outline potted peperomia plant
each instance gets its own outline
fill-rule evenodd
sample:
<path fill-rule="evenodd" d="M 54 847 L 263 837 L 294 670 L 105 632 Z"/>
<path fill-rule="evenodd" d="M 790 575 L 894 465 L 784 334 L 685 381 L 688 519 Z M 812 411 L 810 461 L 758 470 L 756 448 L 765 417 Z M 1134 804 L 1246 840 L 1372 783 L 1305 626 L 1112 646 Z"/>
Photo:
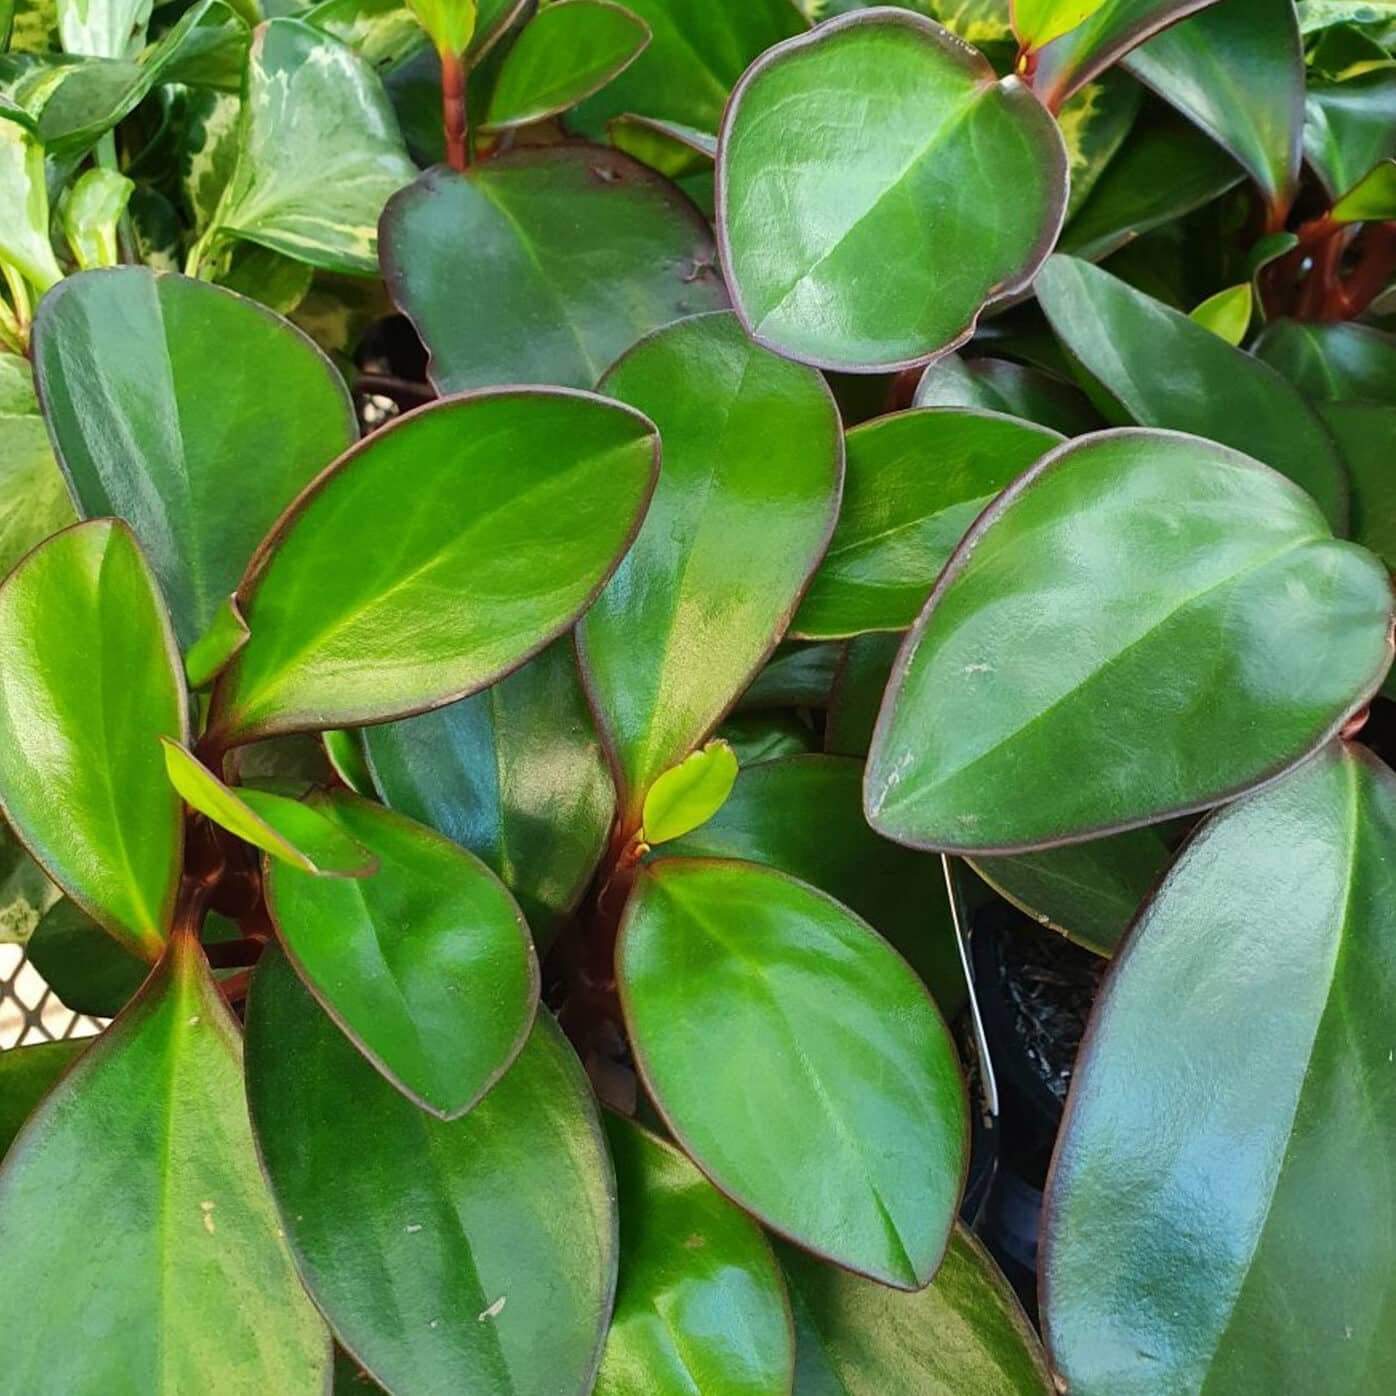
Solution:
<path fill-rule="evenodd" d="M 1 933 L 97 1036 L 0 1050 L 0 1254 L 12 1291 L 0 1393 L 478 1393 L 482 1396 L 1211 1396 L 1383 1396 L 1395 1388 L 1396 711 L 1389 696 L 1396 547 L 1396 13 L 1374 0 L 925 0 L 882 8 L 847 0 L 173 0 L 0 0 L 0 803 L 6 824 Z"/>

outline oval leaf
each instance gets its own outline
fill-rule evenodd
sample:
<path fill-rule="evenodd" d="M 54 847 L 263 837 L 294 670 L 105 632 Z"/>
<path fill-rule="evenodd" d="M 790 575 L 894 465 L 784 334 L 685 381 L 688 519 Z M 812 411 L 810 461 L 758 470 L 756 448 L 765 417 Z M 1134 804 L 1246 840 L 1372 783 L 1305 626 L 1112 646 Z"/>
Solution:
<path fill-rule="evenodd" d="M 1275 776 L 1324 743 L 1372 695 L 1391 662 L 1392 595 L 1385 568 L 1365 549 L 1335 539 L 1314 503 L 1283 477 L 1223 446 L 1178 434 L 1126 430 L 1083 438 L 1050 453 L 985 512 L 948 565 L 898 660 L 868 762 L 865 803 L 874 828 L 916 846 L 967 852 L 1008 852 L 1085 839 L 1215 804 Z"/>
<path fill-rule="evenodd" d="M 728 797 L 738 773 L 737 759 L 730 745 L 725 740 L 713 740 L 661 775 L 650 788 L 643 805 L 642 837 L 649 844 L 663 843 L 683 836 L 712 818 Z"/>
<path fill-rule="evenodd" d="M 1305 323 L 1282 318 L 1268 324 L 1254 345 L 1254 353 L 1272 366 L 1313 402 L 1368 400 L 1396 406 L 1396 337 L 1370 326 L 1354 323 Z"/>
<path fill-rule="evenodd" d="M 1004 359 L 982 358 L 962 360 L 958 354 L 948 354 L 927 367 L 917 385 L 912 405 L 919 407 L 975 408 L 1019 418 L 1065 436 L 1076 436 L 1098 429 L 1103 423 L 1082 393 L 1075 386 L 1044 371 Z"/>
<path fill-rule="evenodd" d="M 594 596 L 634 537 L 657 471 L 658 439 L 653 425 L 639 413 L 585 394 L 556 390 L 509 390 L 444 401 L 400 419 L 351 451 L 307 489 L 254 558 L 236 594 L 252 636 L 214 688 L 208 727 L 227 744 L 287 731 L 319 730 L 423 711 L 481 688 L 516 666 L 567 627 Z M 392 547 L 384 547 L 383 528 L 392 520 Z"/>
<path fill-rule="evenodd" d="M 384 1080 L 321 1011 L 279 952 L 272 950 L 257 968 L 247 1017 L 248 1098 L 261 1153 L 304 1279 L 342 1342 L 375 1379 L 392 1391 L 468 1391 L 484 1396 L 576 1396 L 590 1390 L 611 1306 L 617 1261 L 614 1179 L 586 1078 L 561 1034 L 544 1012 L 518 1059 L 490 1093 L 465 1117 L 445 1123 L 417 1108 Z"/>
<path fill-rule="evenodd" d="M 1160 1390 L 1261 1396 L 1278 1390 L 1379 1392 L 1396 1362 L 1396 1332 L 1387 1282 L 1396 1260 L 1391 1230 L 1373 1222 L 1396 1208 L 1396 1172 L 1389 1143 L 1396 1133 L 1396 1101 L 1390 1093 L 1390 1005 L 1396 992 L 1396 777 L 1365 752 L 1335 744 L 1280 783 L 1221 812 L 1200 830 L 1143 914 L 1098 1002 L 1075 1078 L 1049 1189 L 1043 1281 L 1047 1333 L 1063 1378 L 1079 1396 L 1155 1396 Z"/>
<path fill-rule="evenodd" d="M 1058 236 L 1067 197 L 1067 157 L 1058 127 L 1014 77 L 999 82 L 985 58 L 931 21 L 888 8 L 838 18 L 768 51 L 745 73 L 728 106 L 719 137 L 717 193 L 719 241 L 735 308 L 756 339 L 778 351 L 821 367 L 869 372 L 919 364 L 969 338 L 983 305 L 1025 287 Z M 857 100 L 858 120 L 848 121 L 849 102 Z M 994 196 L 1001 187 L 1014 190 L 1010 201 Z"/>
<path fill-rule="evenodd" d="M 79 908 L 67 898 L 59 900 L 41 918 L 25 948 L 26 959 L 69 1010 L 98 1018 L 114 1018 L 138 990 L 149 973 L 150 966 L 113 941 Z"/>
<path fill-rule="evenodd" d="M 1012 9 L 1013 27 L 1023 49 L 1028 50 L 1039 48 L 1079 25 L 1100 9 L 1107 0 L 1013 0 Z"/>
<path fill-rule="evenodd" d="M 1205 299 L 1190 312 L 1189 318 L 1206 328 L 1230 345 L 1239 346 L 1245 337 L 1251 321 L 1253 309 L 1252 285 L 1249 281 L 1224 289 Z"/>
<path fill-rule="evenodd" d="M 1388 64 L 1333 85 L 1311 80 L 1306 94 L 1305 159 L 1335 202 L 1354 187 L 1381 160 L 1396 157 L 1396 69 Z"/>
<path fill-rule="evenodd" d="M 633 1052 L 651 1095 L 678 1141 L 722 1190 L 776 1231 L 844 1266 L 899 1288 L 918 1289 L 933 1276 L 949 1236 L 967 1159 L 968 1106 L 953 1044 L 941 1017 L 908 965 L 851 912 L 804 883 L 750 863 L 669 858 L 642 869 L 625 914 L 617 951 L 617 975 Z"/>
<path fill-rule="evenodd" d="M 25 1122 L 62 1074 L 91 1043 L 91 1039 L 73 1039 L 0 1050 L 0 1157 L 4 1156 Z"/>
<path fill-rule="evenodd" d="M 26 1391 L 173 1393 L 206 1389 L 212 1372 L 230 1396 L 323 1392 L 331 1367 L 328 1333 L 298 1281 L 257 1161 L 243 1093 L 240 1037 L 195 939 L 181 933 L 132 1004 L 83 1056 L 29 1121 L 0 1170 L 0 1240 L 7 1263 L 21 1267 L 32 1309 L 7 1340 L 7 1381 Z"/>
<path fill-rule="evenodd" d="M 646 339 L 603 379 L 602 390 L 652 416 L 664 438 L 664 467 L 646 521 L 631 551 L 577 629 L 584 680 L 617 770 L 626 831 L 638 826 L 645 791 L 708 735 L 775 647 L 834 526 L 842 480 L 843 456 L 837 409 L 819 374 L 779 358 L 749 341 L 734 316 L 725 314 L 690 319 Z"/>
<path fill-rule="evenodd" d="M 146 960 L 157 960 L 166 939 L 182 864 L 183 826 L 181 802 L 165 776 L 158 738 L 188 740 L 185 694 L 170 626 L 153 576 L 130 529 L 113 519 L 73 526 L 34 549 L 0 586 L 0 805 L 6 818 L 51 878 L 104 929 Z"/>
<path fill-rule="evenodd" d="M 43 419 L 39 414 L 28 363 L 17 356 L 0 352 L 0 576 L 6 575 L 23 556 L 44 539 L 76 520 L 62 473 L 55 460 Z"/>

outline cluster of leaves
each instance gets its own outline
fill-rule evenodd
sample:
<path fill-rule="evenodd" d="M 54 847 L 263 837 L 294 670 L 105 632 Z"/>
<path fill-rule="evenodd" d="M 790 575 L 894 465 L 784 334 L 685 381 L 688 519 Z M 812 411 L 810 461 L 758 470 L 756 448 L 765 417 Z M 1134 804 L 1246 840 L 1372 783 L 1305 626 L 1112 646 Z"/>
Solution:
<path fill-rule="evenodd" d="M 863 1396 L 1389 1391 L 1395 1370 L 1396 776 L 1356 738 L 1392 661 L 1396 411 L 1396 9 L 1386 0 L 941 0 L 880 9 L 849 0 L 290 0 L 0 0 L 0 799 L 9 827 L 1 923 L 73 1009 L 114 1020 L 97 1039 L 0 1053 L 0 1254 L 27 1297 L 2 1359 L 6 1390 L 76 1393 L 345 1391 Z M 1125 941 L 1096 1008 L 1050 1182 L 1041 1277 L 1046 1349 L 960 1212 L 975 1113 L 950 1024 L 966 1009 L 965 920 L 996 896 L 1108 958 Z"/>

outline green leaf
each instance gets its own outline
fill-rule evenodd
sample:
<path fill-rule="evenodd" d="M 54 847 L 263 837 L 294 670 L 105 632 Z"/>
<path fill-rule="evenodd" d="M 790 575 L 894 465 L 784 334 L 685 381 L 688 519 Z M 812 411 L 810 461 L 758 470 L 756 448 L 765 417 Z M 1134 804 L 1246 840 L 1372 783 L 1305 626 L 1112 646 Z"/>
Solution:
<path fill-rule="evenodd" d="M 112 59 L 132 58 L 145 44 L 146 32 L 152 9 L 152 0 L 57 0 L 56 13 L 62 47 L 66 53 Z"/>
<path fill-rule="evenodd" d="M 1070 160 L 1069 179 L 1070 185 L 1066 216 L 1069 221 L 1085 202 L 1129 136 L 1141 104 L 1142 90 L 1139 84 L 1120 70 L 1112 70 L 1077 91 L 1056 114 Z"/>
<path fill-rule="evenodd" d="M 238 607 L 236 596 L 228 596 L 215 611 L 207 630 L 188 650 L 185 657 L 185 672 L 190 688 L 195 690 L 208 686 L 227 666 L 247 642 L 250 632 Z"/>
<path fill-rule="evenodd" d="M 1335 222 L 1378 221 L 1396 219 L 1396 159 L 1388 158 L 1378 163 L 1350 190 L 1335 203 L 1330 215 Z"/>
<path fill-rule="evenodd" d="M 0 944 L 26 944 L 42 916 L 62 895 L 5 824 L 0 819 Z"/>
<path fill-rule="evenodd" d="M 377 223 L 387 199 L 416 175 L 381 84 L 371 69 L 345 45 L 298 19 L 274 19 L 256 30 L 249 59 L 241 109 L 236 161 L 204 237 L 191 254 L 189 267 L 194 271 L 220 244 L 235 238 L 247 239 L 322 269 L 365 275 L 378 273 Z"/>
<path fill-rule="evenodd" d="M 780 645 L 740 698 L 738 708 L 743 711 L 788 707 L 827 707 L 836 667 L 844 647 L 836 643 L 786 642 Z"/>
<path fill-rule="evenodd" d="M 1229 0 L 1209 6 L 1150 40 L 1124 60 L 1127 69 L 1220 143 L 1251 175 L 1265 199 L 1272 227 L 1281 227 L 1297 190 L 1304 119 L 1305 68 L 1303 47 L 1292 0 Z"/>
<path fill-rule="evenodd" d="M 617 771 L 625 833 L 638 827 L 643 796 L 657 778 L 704 740 L 774 649 L 834 527 L 842 478 L 842 448 L 837 410 L 821 376 L 752 344 L 731 313 L 689 319 L 649 337 L 622 359 L 602 382 L 602 390 L 653 418 L 664 441 L 664 463 L 655 496 L 635 544 L 578 628 L 578 648 L 588 692 Z"/>
<path fill-rule="evenodd" d="M 1102 270 L 1072 258 L 1056 255 L 1045 265 L 1036 285 L 1039 302 L 1060 339 L 1080 366 L 1082 383 L 1112 421 L 1191 432 L 1243 451 L 1277 469 L 1308 491 L 1334 525 L 1341 528 L 1347 513 L 1347 490 L 1340 463 L 1330 439 L 1312 410 L 1277 373 L 1185 316 Z"/>
<path fill-rule="evenodd" d="M 614 1312 L 594 1390 L 597 1396 L 653 1396 L 658 1391 L 693 1391 L 708 1396 L 785 1396 L 793 1377 L 793 1341 L 783 1279 L 761 1230 L 717 1191 L 679 1150 L 628 1120 L 609 1114 L 605 1122 L 617 1176 L 621 1220 L 619 1281 Z"/>
<path fill-rule="evenodd" d="M 649 1092 L 679 1143 L 720 1188 L 774 1231 L 847 1267 L 903 1290 L 925 1286 L 940 1263 L 958 1202 L 967 1156 L 968 1108 L 952 1039 L 923 986 L 902 959 L 854 914 L 806 884 L 754 864 L 668 857 L 642 869 L 626 910 L 617 951 L 617 975 L 632 1048 Z"/>
<path fill-rule="evenodd" d="M 351 792 L 371 798 L 376 795 L 374 780 L 365 752 L 361 732 L 356 729 L 323 731 L 321 738 L 327 758 L 336 775 Z"/>
<path fill-rule="evenodd" d="M 612 118 L 607 124 L 607 135 L 613 146 L 672 180 L 711 171 L 716 158 L 717 138 L 714 134 L 676 123 L 628 113 Z"/>
<path fill-rule="evenodd" d="M 1344 401 L 1324 404 L 1318 410 L 1344 458 L 1352 488 L 1351 537 L 1378 554 L 1390 569 L 1396 570 L 1396 472 L 1392 468 L 1392 444 L 1396 439 L 1396 402 L 1378 403 Z"/>
<path fill-rule="evenodd" d="M 930 1286 L 907 1295 L 831 1267 L 786 1245 L 779 1249 L 795 1317 L 797 1335 L 795 1396 L 1014 1396 L 1049 1396 L 1056 1390 L 1039 1341 L 1011 1288 L 974 1235 L 957 1221 L 942 1264 Z"/>
<path fill-rule="evenodd" d="M 0 1250 L 23 1278 L 31 1309 L 8 1338 L 7 1377 L 21 1391 L 53 1390 L 80 1396 L 126 1391 L 170 1393 L 207 1389 L 211 1372 L 228 1394 L 323 1392 L 330 1366 L 330 1335 L 298 1282 L 258 1164 L 243 1094 L 239 1033 L 193 936 L 179 934 L 135 1001 L 87 1051 L 30 1120 L 0 1170 Z M 75 1304 L 80 1302 L 82 1341 L 74 1341 Z"/>
<path fill-rule="evenodd" d="M 630 67 L 572 114 L 571 120 L 578 130 L 598 139 L 610 118 L 626 113 L 636 113 L 710 132 L 717 130 L 728 95 L 749 64 L 771 46 L 806 30 L 809 24 L 790 0 L 744 0 L 739 4 L 694 4 L 689 0 L 626 0 L 626 6 L 646 24 L 652 35 L 650 44 Z"/>
<path fill-rule="evenodd" d="M 730 744 L 740 766 L 752 765 L 790 755 L 804 754 L 819 750 L 818 734 L 798 713 L 773 711 L 731 714 L 717 729 L 717 735 Z"/>
<path fill-rule="evenodd" d="M 1370 698 L 1390 664 L 1391 588 L 1385 569 L 1366 549 L 1334 539 L 1320 511 L 1304 493 L 1258 462 L 1210 442 L 1174 433 L 1128 430 L 1081 438 L 1046 456 L 982 515 L 948 566 L 898 661 L 868 763 L 865 804 L 874 828 L 916 846 L 967 852 L 1014 852 L 1081 840 L 1215 804 L 1271 779 L 1322 745 Z"/>
<path fill-rule="evenodd" d="M 1041 106 L 1016 79 L 997 80 L 986 60 L 934 23 L 904 12 L 879 9 L 838 18 L 761 56 L 734 91 L 720 134 L 717 174 L 718 225 L 723 261 L 736 309 L 758 342 L 820 367 L 866 372 L 917 365 L 969 338 L 983 306 L 1027 286 L 1057 237 L 1067 197 L 1067 157 L 1059 130 Z M 846 119 L 850 93 L 857 93 L 858 121 Z M 897 275 L 867 275 L 874 266 L 896 266 Z M 1010 201 L 992 197 L 1000 186 L 1014 189 Z"/>
<path fill-rule="evenodd" d="M 179 639 L 188 648 L 218 622 L 216 648 L 190 657 L 197 684 L 211 677 L 234 633 L 228 598 L 258 543 L 302 487 L 356 439 L 356 420 L 343 381 L 328 359 L 301 332 L 253 302 L 189 278 L 130 267 L 70 276 L 40 305 L 33 334 L 37 382 L 61 462 L 84 514 L 125 517 L 145 546 L 170 605 Z"/>
<path fill-rule="evenodd" d="M 261 1153 L 304 1279 L 345 1345 L 389 1391 L 468 1391 L 483 1396 L 545 1396 L 589 1390 L 600 1354 L 615 1285 L 617 1255 L 614 1180 L 588 1082 L 565 1040 L 544 1012 L 511 1069 L 468 1115 L 446 1123 L 418 1109 L 382 1078 L 319 1008 L 275 949 L 258 964 L 249 1005 L 247 1035 L 249 1103 Z"/>
<path fill-rule="evenodd" d="M 682 837 L 714 817 L 728 797 L 738 774 L 737 758 L 726 740 L 710 741 L 659 776 L 650 787 L 644 799 L 641 837 L 649 844 L 660 844 Z"/>
<path fill-rule="evenodd" d="M 461 173 L 432 169 L 390 203 L 383 220 L 384 266 L 389 290 L 430 351 L 430 379 L 443 394 L 496 383 L 550 383 L 591 389 L 612 361 L 644 334 L 682 317 L 727 305 L 711 233 L 701 215 L 676 188 L 616 151 L 577 146 L 515 151 Z"/>
<path fill-rule="evenodd" d="M 29 363 L 16 356 L 0 352 L 0 577 L 6 574 L 36 544 L 74 521 L 75 516 L 62 473 L 55 462 L 47 431 L 34 396 Z"/>
<path fill-rule="evenodd" d="M 935 361 L 926 369 L 915 389 L 913 407 L 975 408 L 1023 419 L 1070 437 L 1098 429 L 1103 422 L 1078 388 L 1040 369 L 1003 359 L 987 358 L 964 359 L 952 352 Z"/>
<path fill-rule="evenodd" d="M 1302 32 L 1307 35 L 1332 25 L 1351 23 L 1377 23 L 1394 18 L 1392 0 L 1298 0 L 1297 7 Z"/>
<path fill-rule="evenodd" d="M 481 858 L 517 896 L 540 949 L 545 949 L 561 924 L 577 906 L 602 856 L 615 810 L 614 786 L 586 705 L 570 638 L 563 638 L 485 691 L 431 713 L 362 730 L 375 783 L 389 806 L 443 833 Z"/>
<path fill-rule="evenodd" d="M 161 738 L 168 780 L 190 807 L 276 860 L 316 877 L 361 878 L 377 871 L 376 863 L 365 849 L 319 813 L 282 796 L 254 790 L 238 791 L 225 785 L 187 749 L 165 737 Z"/>
<path fill-rule="evenodd" d="M 515 1059 L 528 1037 L 538 1000 L 538 970 L 526 924 L 508 891 L 480 861 L 441 835 L 369 801 L 344 793 L 317 798 L 313 808 L 378 859 L 376 874 L 359 882 L 315 878 L 284 863 L 266 866 L 267 904 L 286 951 L 304 982 L 353 1043 L 408 1099 L 446 1120 L 460 1115 L 475 1105 Z"/>
<path fill-rule="evenodd" d="M 1049 1190 L 1042 1292 L 1049 1339 L 1062 1376 L 1079 1396 L 1151 1396 L 1161 1390 L 1269 1396 L 1277 1379 L 1291 1390 L 1377 1392 L 1396 1362 L 1396 1329 L 1387 1281 L 1396 1259 L 1391 1230 L 1377 1222 L 1396 1204 L 1396 1175 L 1389 1143 L 1396 1129 L 1396 1102 L 1390 1092 L 1390 1006 L 1395 989 L 1396 777 L 1365 751 L 1335 743 L 1280 783 L 1221 812 L 1199 831 L 1141 917 L 1095 1008 L 1089 1042 L 1080 1059 Z"/>
<path fill-rule="evenodd" d="M 904 637 L 901 633 L 873 633 L 850 638 L 836 673 L 826 720 L 825 749 L 829 753 L 864 758 L 870 746 L 877 716 L 894 661 Z"/>
<path fill-rule="evenodd" d="M 1239 346 L 1245 337 L 1251 321 L 1253 306 L 1252 284 L 1248 281 L 1224 289 L 1207 298 L 1190 312 L 1189 318 L 1206 328 L 1232 346 Z"/>
<path fill-rule="evenodd" d="M 233 249 L 231 261 L 225 270 L 220 273 L 219 284 L 265 306 L 276 314 L 287 315 L 294 311 L 308 292 L 314 280 L 315 272 L 311 266 L 252 243 L 241 243 Z"/>
<path fill-rule="evenodd" d="M 995 495 L 1063 438 L 1059 434 L 1001 414 L 950 408 L 925 408 L 888 415 L 855 427 L 846 436 L 847 460 L 844 495 L 833 538 L 791 625 L 791 633 L 805 638 L 830 639 L 876 630 L 903 631 L 914 621 L 938 575 L 966 530 Z"/>
<path fill-rule="evenodd" d="M 134 186 L 133 182 L 115 171 L 94 167 L 83 173 L 70 189 L 60 211 L 65 237 L 80 268 L 89 269 L 115 266 L 119 259 L 117 243 L 117 225 L 125 210 Z"/>
<path fill-rule="evenodd" d="M 1014 28 L 1023 49 L 1037 49 L 1080 25 L 1110 0 L 1013 0 L 1012 11 Z"/>
<path fill-rule="evenodd" d="M 416 56 L 428 43 L 428 38 L 414 12 L 399 0 L 319 0 L 307 9 L 298 12 L 297 17 L 345 43 L 362 59 L 380 72 L 389 72 Z"/>
<path fill-rule="evenodd" d="M 631 64 L 649 42 L 649 29 L 634 13 L 611 0 L 561 0 L 542 9 L 526 24 L 504 58 L 490 95 L 485 124 L 495 130 L 528 124 L 564 111 L 598 90 Z"/>
<path fill-rule="evenodd" d="M 208 726 L 229 745 L 287 731 L 315 731 L 423 711 L 475 691 L 511 670 L 570 625 L 596 594 L 633 538 L 654 482 L 659 444 L 654 426 L 637 411 L 585 394 L 559 390 L 512 389 L 444 401 L 400 419 L 351 451 L 304 492 L 257 553 L 236 594 L 252 636 L 214 687 Z M 392 519 L 392 548 L 382 547 L 384 519 Z"/>
<path fill-rule="evenodd" d="M 1396 67 L 1372 71 L 1333 85 L 1310 83 L 1307 94 L 1304 136 L 1304 157 L 1334 201 L 1353 188 L 1379 162 L 1396 156 Z"/>
<path fill-rule="evenodd" d="M 443 54 L 463 55 L 469 47 L 477 26 L 478 15 L 476 0 L 407 0 L 408 6 L 437 49 Z"/>
<path fill-rule="evenodd" d="M 183 829 L 180 801 L 165 776 L 157 737 L 188 740 L 185 696 L 172 634 L 152 575 L 131 532 L 116 520 L 100 520 L 71 527 L 37 547 L 0 585 L 0 642 L 7 658 L 0 679 L 0 799 L 5 817 L 53 880 L 112 935 L 147 961 L 158 958 L 166 940 L 182 861 Z"/>
<path fill-rule="evenodd" d="M 133 996 L 150 972 L 150 965 L 118 945 L 72 901 L 60 899 L 43 915 L 26 947 L 27 958 L 64 1005 L 74 1012 L 101 1018 L 113 1018 Z"/>
<path fill-rule="evenodd" d="M 49 206 L 44 173 L 44 150 L 38 139 L 23 125 L 0 112 L 0 205 L 6 209 L 6 215 L 0 222 L 0 262 L 12 265 L 41 293 L 62 278 L 63 273 L 56 260 L 49 239 Z"/>
<path fill-rule="evenodd" d="M 1254 345 L 1254 353 L 1282 374 L 1311 401 L 1336 402 L 1358 399 L 1380 401 L 1396 406 L 1396 338 L 1370 326 L 1353 323 L 1317 323 L 1280 319 L 1268 324 Z"/>
<path fill-rule="evenodd" d="M 738 859 L 771 867 L 815 886 L 867 921 L 894 946 L 930 988 L 947 1016 L 953 1016 L 964 1003 L 965 989 L 940 861 L 883 839 L 869 828 L 861 810 L 862 763 L 813 753 L 769 761 L 742 770 L 727 801 L 709 822 L 663 849 L 665 856 Z"/>
<path fill-rule="evenodd" d="M 29 1046 L 8 1048 L 0 1052 L 0 1158 L 4 1155 L 27 1119 L 62 1074 L 90 1043 L 90 1038 L 50 1042 Z"/>
<path fill-rule="evenodd" d="M 1079 844 L 1006 857 L 969 859 L 974 870 L 1003 897 L 1041 923 L 1050 926 L 1099 955 L 1111 955 L 1145 898 L 1152 890 L 1172 856 L 1171 846 L 1157 825 Z"/>

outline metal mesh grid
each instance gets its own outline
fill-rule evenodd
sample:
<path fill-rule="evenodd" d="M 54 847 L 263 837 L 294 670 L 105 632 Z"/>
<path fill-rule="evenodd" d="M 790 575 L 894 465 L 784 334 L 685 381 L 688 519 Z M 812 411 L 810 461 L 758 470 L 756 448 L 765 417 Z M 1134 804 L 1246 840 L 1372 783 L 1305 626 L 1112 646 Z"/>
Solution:
<path fill-rule="evenodd" d="M 89 1037 L 99 1032 L 105 1025 L 103 1021 L 75 1013 L 64 1006 L 26 957 L 22 945 L 0 944 L 0 1050 L 54 1041 Z"/>

